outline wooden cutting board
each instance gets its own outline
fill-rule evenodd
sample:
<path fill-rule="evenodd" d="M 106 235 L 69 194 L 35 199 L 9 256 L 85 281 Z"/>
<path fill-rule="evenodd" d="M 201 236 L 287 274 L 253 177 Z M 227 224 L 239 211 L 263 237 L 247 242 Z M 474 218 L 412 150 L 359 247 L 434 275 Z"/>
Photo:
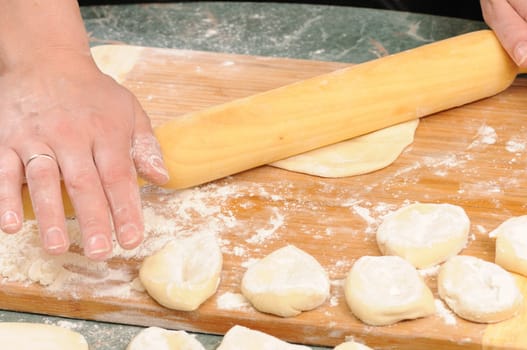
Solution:
<path fill-rule="evenodd" d="M 471 220 L 471 238 L 468 247 L 462 252 L 492 261 L 494 257 L 494 240 L 487 234 L 510 216 L 524 215 L 527 210 L 527 80 L 517 79 L 512 87 L 497 96 L 422 119 L 414 142 L 394 164 L 382 170 L 361 176 L 337 179 L 324 179 L 265 166 L 186 191 L 170 192 L 149 188 L 143 191 L 150 237 L 146 243 L 153 252 L 160 237 L 203 230 L 214 231 L 219 235 L 224 255 L 224 268 L 218 292 L 195 312 L 180 312 L 162 308 L 146 294 L 130 287 L 145 253 L 117 256 L 101 268 L 80 267 L 68 260 L 62 261 L 63 267 L 86 277 L 75 280 L 75 288 L 53 288 L 26 282 L 4 282 L 0 289 L 0 307 L 6 309 L 104 321 L 223 334 L 236 323 L 258 329 L 292 342 L 332 346 L 350 337 L 379 349 L 527 349 L 527 335 L 524 330 L 527 323 L 527 278 L 516 277 L 526 299 L 520 315 L 508 321 L 492 325 L 477 324 L 457 318 L 443 306 L 435 316 L 400 323 L 387 327 L 366 326 L 352 316 L 344 300 L 342 282 L 354 260 L 363 255 L 379 255 L 375 240 L 375 230 L 385 214 L 409 203 L 418 202 L 446 202 L 463 206 Z M 136 94 L 156 126 L 181 114 L 273 88 L 343 67 L 343 63 L 336 63 L 175 50 L 114 46 L 96 48 L 97 63 Z M 327 269 L 332 282 L 331 298 L 319 308 L 292 318 L 282 318 L 260 313 L 248 306 L 235 304 L 241 278 L 249 263 L 286 244 L 293 244 L 313 255 Z M 435 269 L 422 272 L 437 298 Z"/>

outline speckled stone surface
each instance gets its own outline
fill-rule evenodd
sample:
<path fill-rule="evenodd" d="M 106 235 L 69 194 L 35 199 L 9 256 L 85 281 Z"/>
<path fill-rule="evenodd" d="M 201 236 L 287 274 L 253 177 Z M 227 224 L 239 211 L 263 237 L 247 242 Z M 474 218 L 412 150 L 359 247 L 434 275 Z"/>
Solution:
<path fill-rule="evenodd" d="M 482 22 L 389 11 L 336 6 L 264 3 L 193 2 L 189 3 L 91 7 L 83 8 L 82 11 L 93 45 L 115 42 L 139 45 L 269 56 L 274 56 L 357 63 L 448 37 L 486 27 Z"/>
<path fill-rule="evenodd" d="M 115 42 L 137 45 L 267 56 L 272 56 L 358 63 L 448 37 L 484 28 L 485 24 L 481 22 L 399 12 L 333 6 L 265 3 L 185 2 L 186 3 L 82 7 L 82 13 L 93 46 Z M 4 311 L 0 313 L 0 321 L 19 321 L 57 324 L 80 332 L 87 338 L 91 350 L 124 350 L 131 339 L 141 328 L 136 327 Z M 216 349 L 222 337 L 199 334 L 198 338 L 207 350 Z"/>

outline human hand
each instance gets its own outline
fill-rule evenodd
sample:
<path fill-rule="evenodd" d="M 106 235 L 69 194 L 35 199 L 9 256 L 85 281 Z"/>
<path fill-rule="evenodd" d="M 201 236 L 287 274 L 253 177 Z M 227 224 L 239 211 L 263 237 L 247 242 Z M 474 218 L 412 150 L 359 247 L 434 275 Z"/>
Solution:
<path fill-rule="evenodd" d="M 112 251 L 112 218 L 117 240 L 124 249 L 131 249 L 140 244 L 143 236 L 143 225 L 136 169 L 144 179 L 156 184 L 162 184 L 168 180 L 158 143 L 152 133 L 150 122 L 136 98 L 127 90 L 99 71 L 89 54 L 63 53 L 57 56 L 40 58 L 38 62 L 2 69 L 0 63 L 0 228 L 5 232 L 14 233 L 20 230 L 23 217 L 21 195 L 21 186 L 26 178 L 44 249 L 51 254 L 59 254 L 67 251 L 70 243 L 66 229 L 60 186 L 61 176 L 71 200 L 81 229 L 85 255 L 96 260 L 106 259 Z"/>
<path fill-rule="evenodd" d="M 486 22 L 495 32 L 502 45 L 519 67 L 527 68 L 527 1 L 523 0 L 480 0 L 483 16 Z"/>

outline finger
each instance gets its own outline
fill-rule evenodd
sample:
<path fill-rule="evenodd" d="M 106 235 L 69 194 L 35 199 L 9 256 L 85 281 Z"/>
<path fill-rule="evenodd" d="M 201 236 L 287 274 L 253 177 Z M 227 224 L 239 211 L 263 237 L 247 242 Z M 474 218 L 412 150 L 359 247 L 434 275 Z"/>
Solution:
<path fill-rule="evenodd" d="M 20 157 L 24 161 L 25 167 L 25 173 L 34 212 L 39 225 L 39 230 L 43 246 L 46 251 L 51 254 L 60 254 L 67 251 L 70 243 L 65 225 L 65 221 L 60 184 L 60 173 L 58 165 L 52 152 L 46 145 L 31 146 L 27 149 L 39 150 L 35 153 L 23 152 Z"/>
<path fill-rule="evenodd" d="M 509 3 L 516 12 L 522 17 L 524 21 L 527 21 L 527 6 L 525 2 L 525 0 L 508 0 Z"/>
<path fill-rule="evenodd" d="M 502 45 L 518 66 L 527 67 L 527 22 L 511 5 L 514 1 L 509 2 L 505 1 L 486 0 L 481 2 L 482 9 L 485 20 L 490 27 L 494 30 Z M 520 8 L 520 3 L 514 5 Z"/>
<path fill-rule="evenodd" d="M 84 253 L 88 258 L 95 260 L 102 260 L 106 259 L 111 255 L 112 249 L 112 236 L 111 221 L 109 215 L 109 209 L 106 197 L 100 181 L 98 172 L 94 163 L 92 153 L 90 149 L 77 149 L 74 151 L 70 150 L 66 153 L 59 153 L 63 177 L 65 186 L 70 198 L 81 230 Z"/>
<path fill-rule="evenodd" d="M 6 233 L 16 233 L 21 229 L 22 225 L 23 211 L 22 207 L 21 190 L 23 179 L 23 169 L 21 161 L 17 154 L 13 150 L 0 148 L 0 229 Z"/>
<path fill-rule="evenodd" d="M 114 225 L 117 240 L 122 247 L 126 249 L 131 249 L 136 247 L 143 241 L 143 221 L 139 191 L 137 183 L 137 177 L 130 154 L 130 141 L 123 140 L 119 143 L 114 140 L 109 144 L 110 140 L 104 139 L 95 144 L 94 150 L 95 160 L 103 188 L 110 207 Z M 121 145 L 121 147 L 116 147 L 116 145 Z"/>
<path fill-rule="evenodd" d="M 169 175 L 164 163 L 159 143 L 153 134 L 149 118 L 136 99 L 134 106 L 135 122 L 136 120 L 132 146 L 132 155 L 136 169 L 141 177 L 146 180 L 157 185 L 161 185 L 169 181 Z"/>

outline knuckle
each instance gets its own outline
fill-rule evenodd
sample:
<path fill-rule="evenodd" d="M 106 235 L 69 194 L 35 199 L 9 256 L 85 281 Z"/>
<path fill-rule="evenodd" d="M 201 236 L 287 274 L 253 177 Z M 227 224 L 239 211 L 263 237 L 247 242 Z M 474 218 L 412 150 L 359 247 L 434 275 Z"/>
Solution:
<path fill-rule="evenodd" d="M 113 166 L 100 172 L 101 180 L 104 187 L 111 187 L 116 184 L 125 183 L 130 182 L 133 176 L 132 172 L 130 167 L 118 166 Z"/>
<path fill-rule="evenodd" d="M 104 231 L 105 227 L 103 223 L 105 222 L 101 217 L 96 215 L 92 213 L 87 215 L 80 215 L 79 219 L 83 234 L 88 235 L 95 234 Z"/>
<path fill-rule="evenodd" d="M 96 177 L 90 169 L 81 168 L 74 171 L 76 172 L 67 177 L 64 177 L 64 182 L 67 188 L 74 193 L 87 189 L 91 188 L 93 184 L 96 180 Z"/>

